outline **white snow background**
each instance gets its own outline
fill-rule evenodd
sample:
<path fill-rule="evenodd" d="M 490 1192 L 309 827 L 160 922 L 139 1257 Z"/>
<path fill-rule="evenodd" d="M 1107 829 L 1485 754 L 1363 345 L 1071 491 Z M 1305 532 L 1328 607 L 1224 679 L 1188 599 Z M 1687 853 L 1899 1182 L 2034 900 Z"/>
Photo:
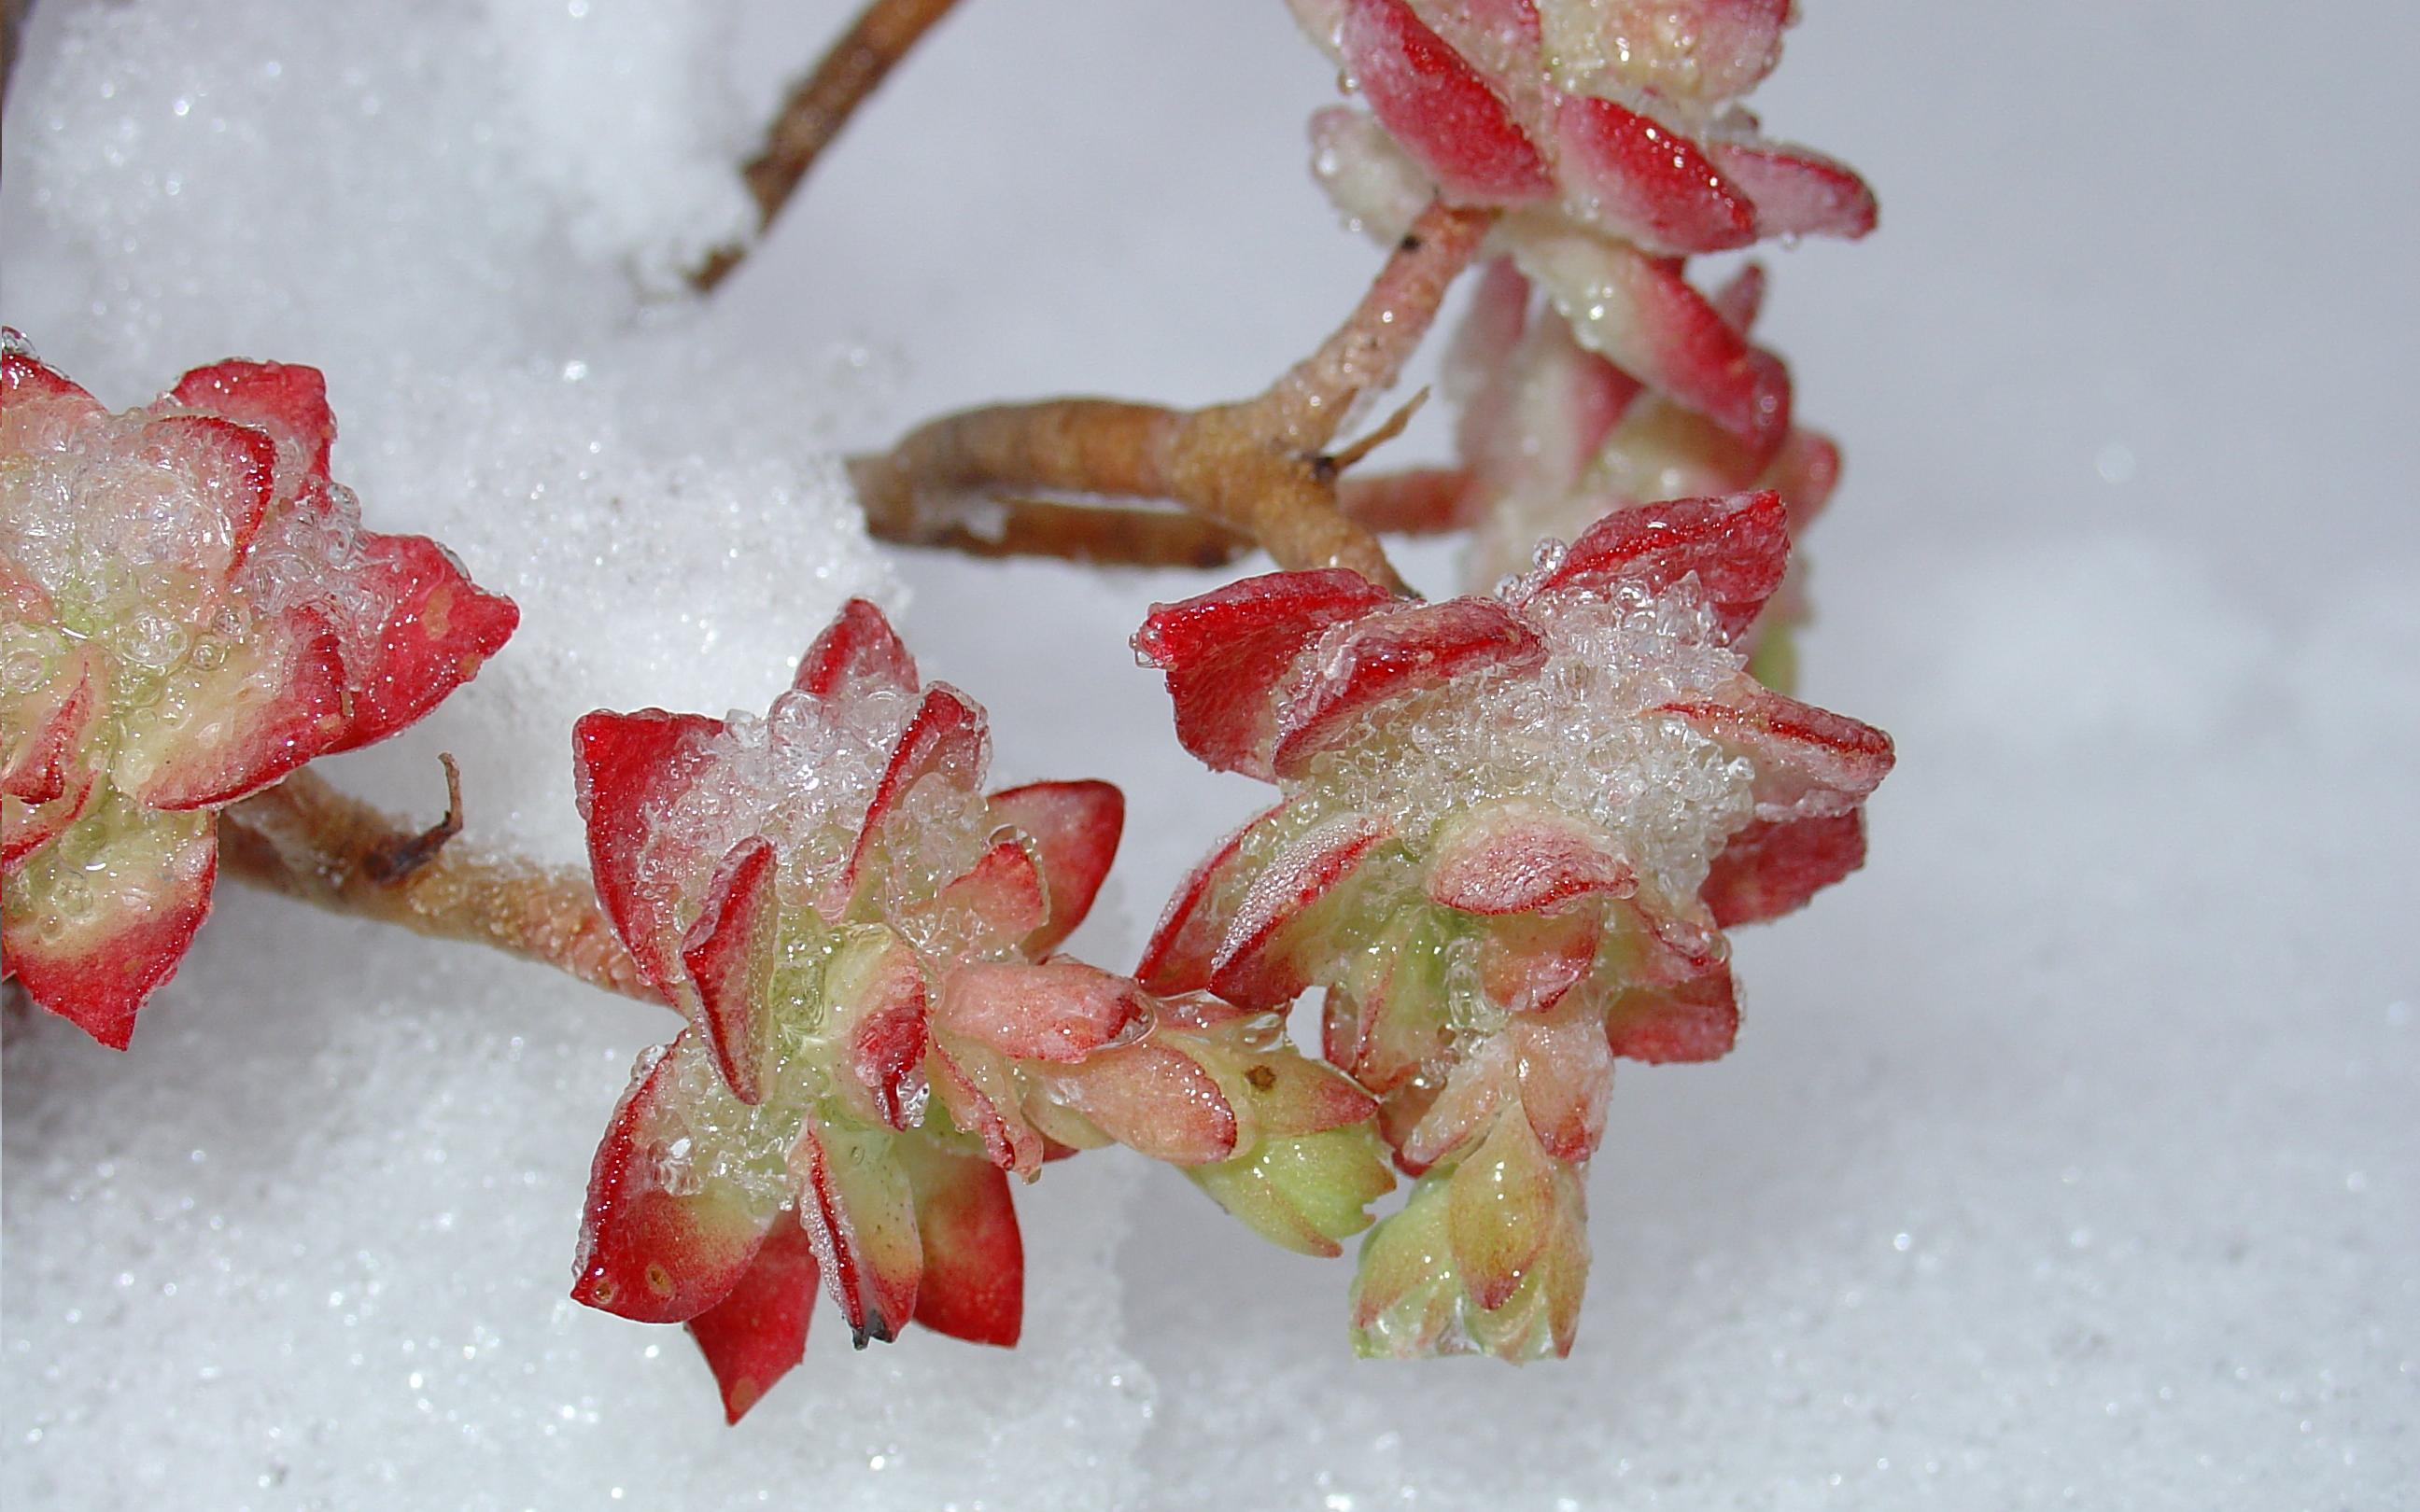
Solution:
<path fill-rule="evenodd" d="M 1882 193 L 1883 229 L 1864 244 L 1774 249 L 1767 335 L 1794 363 L 1802 415 L 1842 439 L 1847 480 L 1812 539 L 1821 622 L 1804 645 L 1807 697 L 1893 731 L 1901 765 L 1872 804 L 1873 861 L 1802 914 L 1738 939 L 1750 1015 L 1739 1051 L 1711 1067 L 1624 1070 L 1591 1186 L 1596 1267 L 1580 1346 L 1564 1364 L 1355 1364 L 1342 1338 L 1346 1269 L 1269 1250 L 1169 1173 L 1109 1151 L 1019 1194 L 1032 1260 L 1026 1344 L 1011 1354 L 922 1336 L 857 1355 L 826 1314 L 805 1364 L 734 1429 L 687 1337 L 578 1308 L 564 1297 L 589 1155 L 632 1058 L 669 1021 L 535 969 L 230 889 L 123 1057 L 41 1015 L 8 1027 L 0 1494 L 11 1508 L 2384 1508 L 2420 1506 L 2420 492 L 2415 477 L 2420 12 L 2404 6 L 1813 0 L 1757 106 L 1770 129 L 1855 162 Z M 1275 0 L 969 0 L 851 128 L 766 244 L 712 301 L 680 297 L 675 271 L 747 217 L 730 164 L 848 9 L 831 0 L 39 0 L 9 102 L 0 181 L 0 316 L 113 405 L 142 402 L 188 366 L 235 353 L 322 365 L 344 429 L 335 462 L 375 528 L 435 532 L 525 612 L 520 638 L 436 719 L 333 775 L 396 810 L 434 816 L 440 748 L 463 756 L 474 838 L 574 856 L 566 728 L 586 707 L 759 708 L 845 593 L 892 604 L 925 668 L 989 705 L 1001 780 L 1106 776 L 1130 796 L 1126 851 L 1079 951 L 1126 965 L 1181 869 L 1259 797 L 1252 783 L 1202 775 L 1170 739 L 1165 695 L 1124 646 L 1145 608 L 1217 579 L 886 555 L 865 544 L 826 456 L 962 404 L 1080 391 L 1192 403 L 1251 393 L 1319 339 L 1377 265 L 1309 184 L 1301 123 L 1334 83 Z M 1432 590 L 1452 586 L 1450 547 L 1404 554 Z M 1440 455 L 1432 414 L 1394 460 Z"/>

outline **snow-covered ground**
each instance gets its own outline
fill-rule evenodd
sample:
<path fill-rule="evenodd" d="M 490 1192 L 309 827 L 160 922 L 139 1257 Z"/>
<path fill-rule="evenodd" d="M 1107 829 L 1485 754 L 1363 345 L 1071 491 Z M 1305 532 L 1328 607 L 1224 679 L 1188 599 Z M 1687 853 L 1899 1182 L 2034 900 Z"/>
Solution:
<path fill-rule="evenodd" d="M 1591 1188 L 1596 1267 L 1580 1348 L 1561 1365 L 1357 1365 L 1343 1344 L 1344 1268 L 1270 1251 L 1170 1173 L 1111 1152 L 1059 1166 L 1019 1199 L 1032 1260 L 1026 1344 L 1006 1355 L 922 1335 L 857 1356 L 826 1317 L 805 1364 L 734 1430 L 687 1338 L 579 1309 L 564 1296 L 588 1156 L 632 1057 L 668 1021 L 531 968 L 232 890 L 122 1057 L 46 1017 L 8 1026 L 0 1493 L 12 1508 L 819 1508 L 2420 1507 L 2420 486 L 2412 480 L 2420 21 L 2407 7 L 1814 0 L 1757 104 L 1770 130 L 1848 158 L 1881 190 L 1884 229 L 1866 243 L 1770 251 L 1769 337 L 1793 361 L 1802 414 L 1842 439 L 1848 479 L 1812 541 L 1821 622 L 1804 646 L 1807 696 L 1894 732 L 1901 765 L 1872 804 L 1873 862 L 1803 914 L 1739 940 L 1751 1019 L 1738 1053 L 1710 1067 L 1624 1070 Z M 588 706 L 758 707 L 845 594 L 890 602 L 924 666 L 990 706 L 1001 779 L 1106 776 L 1130 795 L 1126 852 L 1078 951 L 1129 964 L 1169 886 L 1259 791 L 1199 772 L 1169 738 L 1164 694 L 1124 648 L 1145 606 L 1212 579 L 879 555 L 859 535 L 825 455 L 963 403 L 1078 390 L 1192 403 L 1257 390 L 1349 307 L 1377 256 L 1337 226 L 1304 173 L 1301 121 L 1334 87 L 1276 0 L 970 0 L 861 117 L 764 249 L 707 304 L 669 294 L 668 272 L 744 218 L 725 165 L 846 7 L 622 0 L 40 0 L 9 104 L 0 191 L 0 317 L 116 405 L 231 352 L 321 364 L 345 431 L 335 460 L 376 529 L 435 532 L 525 610 L 521 636 L 462 697 L 402 742 L 337 764 L 337 779 L 399 810 L 435 811 L 434 750 L 463 756 L 475 834 L 573 856 L 565 727 Z M 1450 587 L 1451 548 L 1419 547 L 1413 576 Z M 1433 415 L 1397 453 L 1439 454 Z"/>

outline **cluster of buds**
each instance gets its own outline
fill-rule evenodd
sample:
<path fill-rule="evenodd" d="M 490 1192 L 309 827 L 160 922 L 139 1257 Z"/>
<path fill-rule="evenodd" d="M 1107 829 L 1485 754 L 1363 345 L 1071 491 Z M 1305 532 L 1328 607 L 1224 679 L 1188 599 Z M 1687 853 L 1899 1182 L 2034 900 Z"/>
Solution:
<path fill-rule="evenodd" d="M 964 1339 L 1011 1345 L 1020 1333 L 1022 1254 L 1007 1176 L 1033 1177 L 1045 1161 L 1113 1141 L 1188 1170 L 1215 1197 L 1278 1242 L 1319 1253 L 1369 1224 L 1362 1206 L 1391 1186 L 1372 1126 L 1375 1102 L 1345 1077 L 1292 1051 L 1277 1018 L 1201 995 L 1168 997 L 1053 950 L 1086 915 L 1121 836 L 1123 797 L 1106 782 L 1047 782 L 985 795 L 989 740 L 981 708 L 946 684 L 921 687 L 914 663 L 877 609 L 854 600 L 810 651 L 767 718 L 598 711 L 575 727 L 577 779 L 599 901 L 644 975 L 690 1021 L 671 1043 L 644 1055 L 595 1160 L 574 1296 L 641 1321 L 690 1323 L 736 1420 L 801 1356 L 818 1281 L 862 1345 L 916 1322 Z"/>
<path fill-rule="evenodd" d="M 1409 604 L 1337 570 L 1270 574 L 1153 611 L 1135 645 L 1167 678 L 1180 740 L 1207 764 L 1276 783 L 1283 797 L 1203 862 L 1171 903 L 1137 974 L 1154 993 L 1212 992 L 1241 1009 L 1281 1010 L 1308 987 L 1326 991 L 1325 1057 L 1380 1100 L 1380 1130 L 1401 1169 L 1419 1180 L 1408 1205 L 1365 1242 L 1354 1304 L 1354 1339 L 1364 1352 L 1400 1357 L 1481 1349 L 1514 1360 L 1567 1351 L 1588 1266 L 1580 1171 L 1601 1137 L 1614 1059 L 1706 1060 L 1729 1050 L 1739 1020 L 1723 928 L 1788 912 L 1863 861 L 1862 803 L 1892 764 L 1882 733 L 1776 694 L 1751 677 L 1738 642 L 1784 578 L 1790 540 L 1780 498 L 1762 492 L 1644 505 L 1611 515 L 1493 596 Z"/>
<path fill-rule="evenodd" d="M 177 968 L 209 907 L 217 857 L 216 811 L 315 759 L 388 737 L 422 717 L 506 640 L 518 620 L 511 602 L 478 590 L 434 541 L 364 531 L 356 499 L 329 476 L 335 427 L 318 370 L 236 360 L 192 371 L 152 406 L 115 415 L 7 332 L 0 342 L 0 758 L 6 969 L 39 1002 L 116 1048 L 127 1045 L 141 1004 Z"/>

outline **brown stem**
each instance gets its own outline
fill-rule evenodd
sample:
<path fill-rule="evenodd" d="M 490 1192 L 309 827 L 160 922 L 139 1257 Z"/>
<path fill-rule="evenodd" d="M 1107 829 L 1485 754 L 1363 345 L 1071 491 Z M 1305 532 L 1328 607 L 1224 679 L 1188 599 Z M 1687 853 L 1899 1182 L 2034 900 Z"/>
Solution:
<path fill-rule="evenodd" d="M 641 976 L 635 962 L 608 924 L 586 875 L 575 870 L 543 867 L 525 859 L 479 856 L 446 844 L 459 825 L 459 788 L 449 758 L 449 817 L 433 829 L 418 833 L 335 789 L 308 768 L 220 812 L 220 873 L 338 913 L 398 925 L 433 937 L 476 943 L 556 967 L 592 985 L 646 1002 L 665 1001 Z"/>
<path fill-rule="evenodd" d="M 20 49 L 26 18 L 32 8 L 33 0 L 0 0 L 0 111 L 5 111 L 10 83 Z"/>
<path fill-rule="evenodd" d="M 875 532 L 892 539 L 942 540 L 949 521 L 965 518 L 968 497 L 1032 489 L 1172 500 L 1195 515 L 1258 543 L 1285 568 L 1349 567 L 1402 594 L 1409 593 L 1373 535 L 1338 508 L 1338 473 L 1368 448 L 1348 448 L 1342 458 L 1326 452 L 1357 397 L 1389 387 L 1433 321 L 1446 288 L 1474 255 L 1497 213 L 1432 204 L 1420 214 L 1349 318 L 1314 352 L 1254 399 L 1189 411 L 1103 399 L 1063 399 L 960 412 L 920 427 L 885 456 L 854 459 L 850 467 Z"/>
<path fill-rule="evenodd" d="M 1469 471 L 1460 468 L 1426 468 L 1339 479 L 1338 504 L 1348 517 L 1374 532 L 1412 534 L 1433 534 L 1470 528 L 1484 512 L 1484 501 L 1474 494 Z"/>
<path fill-rule="evenodd" d="M 832 45 L 812 72 L 796 85 L 769 129 L 758 155 L 742 168 L 743 177 L 759 208 L 759 234 L 771 225 L 818 157 L 923 34 L 951 10 L 957 0 L 874 0 Z M 746 256 L 745 245 L 718 249 L 692 277 L 700 290 L 711 290 Z"/>

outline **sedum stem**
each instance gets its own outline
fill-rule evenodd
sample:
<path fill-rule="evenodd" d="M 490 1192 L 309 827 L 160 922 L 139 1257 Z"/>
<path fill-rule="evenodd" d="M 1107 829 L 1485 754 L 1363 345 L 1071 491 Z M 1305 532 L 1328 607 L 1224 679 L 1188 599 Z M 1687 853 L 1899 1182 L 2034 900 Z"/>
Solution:
<path fill-rule="evenodd" d="M 1431 203 L 1407 232 L 1352 314 L 1319 348 L 1253 399 L 1190 411 L 1106 399 L 1078 398 L 985 408 L 943 417 L 913 431 L 886 455 L 853 459 L 850 466 L 874 533 L 892 541 L 955 545 L 952 532 L 985 534 L 968 526 L 1000 491 L 1041 490 L 1171 500 L 1202 520 L 1260 545 L 1284 568 L 1348 567 L 1399 594 L 1409 594 L 1373 533 L 1339 506 L 1339 474 L 1368 448 L 1327 451 L 1357 399 L 1390 387 L 1433 322 L 1448 285 L 1470 262 L 1497 213 Z M 1138 540 L 1158 541 L 1123 511 Z M 1401 424 L 1401 416 L 1381 427 L 1380 440 Z M 986 501 L 970 513 L 969 498 Z"/>
<path fill-rule="evenodd" d="M 759 235 L 771 226 L 812 166 L 850 118 L 928 29 L 948 14 L 957 0 L 873 0 L 806 77 L 797 83 L 769 129 L 759 153 L 740 170 L 759 210 Z M 747 255 L 745 245 L 718 250 L 692 277 L 700 290 L 711 290 Z"/>
<path fill-rule="evenodd" d="M 437 827 L 417 832 L 338 791 L 307 767 L 220 812 L 220 873 L 337 913 L 401 926 L 431 937 L 479 944 L 555 967 L 589 984 L 638 1000 L 662 1003 L 606 919 L 585 873 L 515 857 L 494 857 L 446 844 L 460 825 L 458 783 L 448 757 L 449 813 Z"/>

